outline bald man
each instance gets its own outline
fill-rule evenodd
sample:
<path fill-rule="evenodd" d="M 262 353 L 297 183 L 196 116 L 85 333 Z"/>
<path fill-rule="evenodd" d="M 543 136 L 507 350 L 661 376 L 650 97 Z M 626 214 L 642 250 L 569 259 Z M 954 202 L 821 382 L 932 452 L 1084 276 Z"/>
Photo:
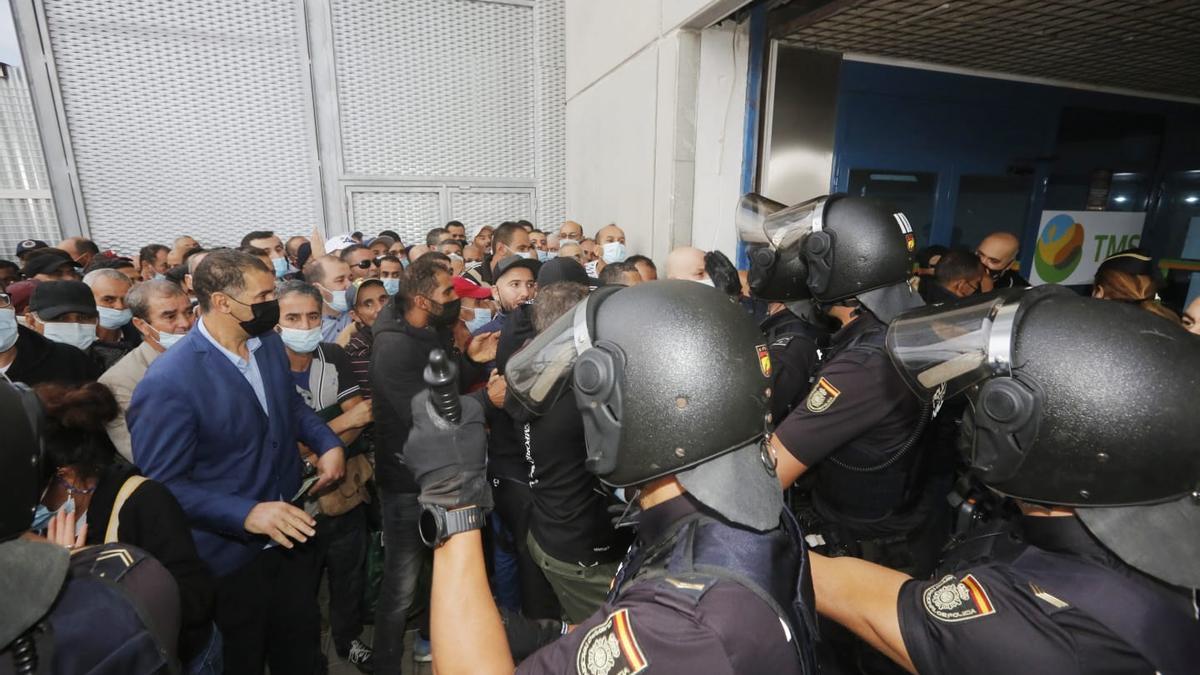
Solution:
<path fill-rule="evenodd" d="M 704 258 L 705 252 L 697 248 L 689 246 L 683 246 L 675 249 L 669 253 L 666 266 L 667 279 L 681 279 L 690 280 L 712 286 L 713 282 L 706 271 Z"/>
<path fill-rule="evenodd" d="M 98 246 L 91 240 L 80 236 L 76 236 L 65 239 L 55 247 L 69 253 L 71 257 L 83 267 L 86 267 L 99 252 Z"/>
<path fill-rule="evenodd" d="M 560 228 L 558 233 L 561 241 L 569 240 L 579 244 L 583 239 L 583 228 L 579 223 L 569 220 L 564 222 Z"/>
<path fill-rule="evenodd" d="M 609 224 L 598 231 L 595 239 L 596 243 L 601 249 L 601 259 L 607 264 L 624 262 L 628 256 L 626 248 L 625 234 L 623 230 L 614 224 Z"/>
<path fill-rule="evenodd" d="M 986 236 L 976 249 L 976 253 L 982 263 L 986 267 L 996 289 L 1019 287 L 1026 287 L 1030 285 L 1012 266 L 1019 252 L 1019 239 L 1014 235 L 1007 232 L 995 232 Z"/>

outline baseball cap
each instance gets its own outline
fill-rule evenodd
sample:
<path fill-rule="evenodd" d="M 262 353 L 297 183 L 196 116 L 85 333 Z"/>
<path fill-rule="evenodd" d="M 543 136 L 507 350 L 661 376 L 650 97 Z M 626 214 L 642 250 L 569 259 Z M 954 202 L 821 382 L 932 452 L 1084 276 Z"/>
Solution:
<path fill-rule="evenodd" d="M 583 266 L 576 259 L 569 257 L 558 257 L 545 262 L 537 276 L 537 280 L 540 287 L 544 287 L 551 284 L 564 281 L 580 283 L 593 288 L 599 287 L 602 283 L 598 279 L 588 276 Z"/>
<path fill-rule="evenodd" d="M 463 273 L 460 276 L 477 285 L 482 287 L 489 288 L 490 284 L 483 278 L 482 268 L 482 264 L 475 264 L 472 266 L 467 266 Z"/>
<path fill-rule="evenodd" d="M 453 286 L 455 291 L 460 298 L 486 299 L 491 297 L 491 292 L 489 288 L 465 276 L 456 276 L 453 280 Z"/>
<path fill-rule="evenodd" d="M 36 255 L 31 255 L 26 257 L 22 274 L 29 279 L 38 274 L 52 274 L 57 272 L 65 266 L 77 267 L 78 263 L 72 259 L 67 252 L 56 249 L 34 249 L 41 251 Z"/>
<path fill-rule="evenodd" d="M 39 320 L 51 321 L 66 313 L 74 312 L 94 316 L 99 314 L 91 289 L 81 281 L 46 281 L 36 285 L 29 303 L 29 309 L 37 313 Z"/>
<path fill-rule="evenodd" d="M 361 289 L 370 284 L 376 284 L 383 288 L 383 283 L 381 279 L 375 278 L 363 278 L 355 280 L 348 288 L 346 295 L 348 307 L 353 308 L 356 303 L 357 297 Z"/>
<path fill-rule="evenodd" d="M 15 255 L 20 258 L 30 251 L 42 248 L 46 248 L 49 246 L 45 241 L 29 239 L 21 242 L 17 245 Z"/>
<path fill-rule="evenodd" d="M 325 250 L 327 254 L 335 254 L 348 247 L 359 243 L 349 234 L 344 234 L 332 237 L 325 242 Z"/>
<path fill-rule="evenodd" d="M 501 260 L 496 267 L 493 278 L 497 281 L 510 271 L 520 268 L 528 269 L 536 280 L 540 269 L 541 264 L 538 260 L 526 258 L 516 255 L 510 255 Z"/>

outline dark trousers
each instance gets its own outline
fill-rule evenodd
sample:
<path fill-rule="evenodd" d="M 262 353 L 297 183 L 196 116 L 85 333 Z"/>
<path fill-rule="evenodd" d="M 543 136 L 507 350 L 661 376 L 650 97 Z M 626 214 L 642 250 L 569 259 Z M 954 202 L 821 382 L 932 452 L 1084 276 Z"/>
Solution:
<path fill-rule="evenodd" d="M 276 547 L 260 552 L 255 559 L 218 582 L 215 603 L 215 620 L 224 641 L 224 672 L 228 675 L 261 675 L 266 664 L 272 673 L 305 675 L 324 671 L 324 658 L 320 651 L 320 621 L 314 560 L 315 545 L 298 543 L 292 550 Z"/>
<path fill-rule="evenodd" d="M 318 549 L 317 566 L 326 570 L 329 590 L 329 618 L 332 637 L 336 650 L 343 654 L 349 651 L 351 642 L 361 634 L 363 626 L 361 610 L 366 572 L 365 567 L 367 539 L 365 507 L 360 505 L 339 516 L 318 516 L 316 545 Z"/>
<path fill-rule="evenodd" d="M 382 582 L 376 608 L 374 651 L 373 665 L 376 675 L 400 675 L 402 667 L 404 638 L 410 612 L 416 601 L 418 582 L 423 561 L 430 552 L 420 538 L 418 527 L 421 510 L 416 494 L 394 493 L 380 488 L 379 492 L 383 521 L 384 565 Z"/>
<path fill-rule="evenodd" d="M 515 556 L 518 570 L 522 615 L 532 619 L 560 619 L 563 614 L 553 588 L 530 554 L 527 543 L 532 504 L 532 493 L 527 483 L 519 481 L 497 477 L 492 479 L 495 511 L 511 537 L 512 552 Z"/>

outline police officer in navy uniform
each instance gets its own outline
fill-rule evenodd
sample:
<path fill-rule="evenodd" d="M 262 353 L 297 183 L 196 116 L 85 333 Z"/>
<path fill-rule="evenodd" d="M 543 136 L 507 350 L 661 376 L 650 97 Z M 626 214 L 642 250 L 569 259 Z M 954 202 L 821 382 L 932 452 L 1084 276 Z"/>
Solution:
<path fill-rule="evenodd" d="M 804 400 L 776 428 L 771 442 L 780 458 L 779 473 L 784 487 L 813 470 L 810 519 L 824 542 L 841 554 L 864 556 L 896 567 L 917 568 L 921 563 L 912 545 L 913 532 L 928 518 L 922 505 L 921 436 L 931 412 L 910 392 L 888 360 L 883 345 L 886 323 L 900 312 L 923 304 L 907 283 L 915 240 L 907 218 L 870 199 L 834 195 L 787 207 L 752 194 L 743 198 L 736 218 L 742 238 L 749 246 L 751 289 L 756 295 L 778 301 L 810 298 L 842 327 L 831 336 Z"/>
<path fill-rule="evenodd" d="M 787 302 L 771 302 L 767 304 L 767 317 L 760 322 L 760 327 L 767 339 L 772 365 L 772 392 L 770 408 L 773 423 L 777 425 L 785 419 L 791 411 L 802 404 L 811 387 L 811 377 L 817 366 L 821 348 L 827 346 L 829 334 L 810 299 Z"/>
<path fill-rule="evenodd" d="M 1023 514 L 1015 528 L 982 531 L 957 548 L 934 578 L 924 581 L 860 560 L 811 556 L 819 611 L 855 632 L 908 670 L 923 673 L 1194 673 L 1200 660 L 1200 634 L 1194 590 L 1200 585 L 1200 455 L 1195 450 L 1200 431 L 1200 340 L 1173 323 L 1128 305 L 1082 298 L 1060 287 L 1045 287 L 921 310 L 901 317 L 889 328 L 888 351 L 915 391 L 927 396 L 940 386 L 968 392 L 969 404 L 961 447 L 974 475 L 997 493 L 1015 499 Z"/>
<path fill-rule="evenodd" d="M 518 672 L 602 674 L 631 673 L 815 673 L 811 648 L 815 637 L 806 553 L 799 528 L 783 504 L 771 448 L 765 443 L 770 365 L 767 347 L 751 319 L 722 292 L 686 281 L 667 281 L 627 288 L 600 289 L 578 304 L 509 361 L 505 374 L 509 396 L 537 415 L 564 393 L 567 382 L 584 419 L 589 469 L 610 487 L 622 489 L 636 515 L 637 537 L 602 608 L 569 633 L 522 661 Z M 484 476 L 484 447 L 481 411 L 473 399 L 462 398 L 461 423 L 449 425 L 424 395 L 413 402 L 416 425 L 403 453 L 422 487 L 422 537 L 435 548 L 432 593 L 433 660 L 440 673 L 499 672 L 510 668 L 509 647 L 487 584 L 478 530 L 491 499 Z"/>

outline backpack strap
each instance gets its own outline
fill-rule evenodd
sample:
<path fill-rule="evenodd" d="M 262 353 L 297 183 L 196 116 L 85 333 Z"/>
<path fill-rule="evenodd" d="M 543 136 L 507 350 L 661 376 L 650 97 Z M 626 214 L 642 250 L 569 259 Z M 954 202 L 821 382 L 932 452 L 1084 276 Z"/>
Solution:
<path fill-rule="evenodd" d="M 1030 547 L 1015 560 L 1012 566 L 1020 575 L 1097 621 L 1139 653 L 1163 675 L 1193 672 L 1200 661 L 1200 623 L 1170 603 L 1157 589 L 1109 569 L 1074 556 L 1061 555 Z"/>
<path fill-rule="evenodd" d="M 126 479 L 119 490 L 112 507 L 103 543 L 113 543 L 118 541 L 118 534 L 121 510 L 133 492 L 147 480 L 144 476 L 134 475 Z"/>

